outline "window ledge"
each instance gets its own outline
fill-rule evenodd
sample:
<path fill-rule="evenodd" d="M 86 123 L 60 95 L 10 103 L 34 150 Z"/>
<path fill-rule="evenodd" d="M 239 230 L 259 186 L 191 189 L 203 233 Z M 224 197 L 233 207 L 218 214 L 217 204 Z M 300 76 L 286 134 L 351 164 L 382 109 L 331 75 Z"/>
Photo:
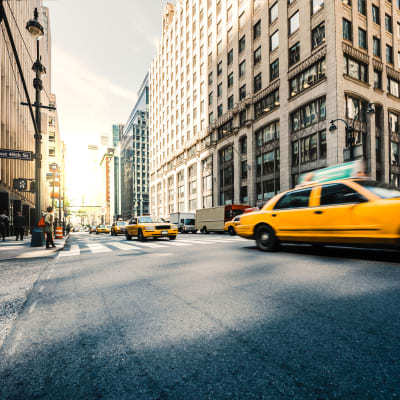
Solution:
<path fill-rule="evenodd" d="M 296 99 L 305 93 L 307 93 L 316 87 L 320 85 L 325 82 L 326 82 L 327 79 L 326 76 L 325 77 L 315 84 L 291 97 L 288 98 L 288 102 L 290 102 Z"/>
<path fill-rule="evenodd" d="M 400 102 L 400 98 L 397 97 L 389 93 L 387 93 L 387 97 L 394 100 L 398 102 Z"/>
<path fill-rule="evenodd" d="M 359 80 L 351 77 L 347 75 L 343 74 L 344 79 L 345 79 L 352 82 L 360 85 L 365 87 L 366 88 L 370 88 L 371 86 L 370 84 Z"/>
<path fill-rule="evenodd" d="M 374 91 L 380 94 L 384 94 L 384 90 L 383 90 L 379 88 L 374 88 Z"/>

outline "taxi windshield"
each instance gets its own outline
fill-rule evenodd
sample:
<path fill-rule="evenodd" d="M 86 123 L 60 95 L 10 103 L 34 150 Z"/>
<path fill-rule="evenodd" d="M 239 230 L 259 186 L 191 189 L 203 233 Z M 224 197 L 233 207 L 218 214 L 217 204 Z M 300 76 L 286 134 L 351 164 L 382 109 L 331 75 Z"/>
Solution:
<path fill-rule="evenodd" d="M 396 198 L 400 198 L 400 191 L 396 188 L 392 186 L 374 181 L 366 180 L 358 180 L 357 183 L 373 193 L 381 198 L 386 199 Z"/>
<path fill-rule="evenodd" d="M 119 226 L 123 226 L 127 223 L 125 222 L 117 222 L 117 224 L 115 225 Z"/>
<path fill-rule="evenodd" d="M 104 225 L 99 225 L 99 228 L 106 228 L 106 226 Z"/>
<path fill-rule="evenodd" d="M 151 223 L 153 222 L 151 217 L 147 216 L 149 217 L 141 217 L 138 219 L 139 223 Z"/>

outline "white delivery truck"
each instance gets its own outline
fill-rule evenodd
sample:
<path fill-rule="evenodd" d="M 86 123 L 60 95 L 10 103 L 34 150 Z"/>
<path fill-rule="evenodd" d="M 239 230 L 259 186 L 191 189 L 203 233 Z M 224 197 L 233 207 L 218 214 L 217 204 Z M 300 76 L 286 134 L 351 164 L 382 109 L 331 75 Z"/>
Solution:
<path fill-rule="evenodd" d="M 178 213 L 172 213 L 170 216 L 170 223 L 176 225 L 178 228 L 179 232 L 184 233 L 195 233 L 198 231 L 195 227 L 195 215 L 196 214 L 192 213 L 176 212 Z"/>

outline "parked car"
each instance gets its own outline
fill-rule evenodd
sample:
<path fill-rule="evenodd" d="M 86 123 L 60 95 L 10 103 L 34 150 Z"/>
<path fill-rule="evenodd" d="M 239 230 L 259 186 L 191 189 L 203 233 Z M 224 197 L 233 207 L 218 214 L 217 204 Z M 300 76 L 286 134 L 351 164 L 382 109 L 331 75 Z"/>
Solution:
<path fill-rule="evenodd" d="M 90 226 L 89 229 L 89 234 L 96 232 L 96 226 Z"/>

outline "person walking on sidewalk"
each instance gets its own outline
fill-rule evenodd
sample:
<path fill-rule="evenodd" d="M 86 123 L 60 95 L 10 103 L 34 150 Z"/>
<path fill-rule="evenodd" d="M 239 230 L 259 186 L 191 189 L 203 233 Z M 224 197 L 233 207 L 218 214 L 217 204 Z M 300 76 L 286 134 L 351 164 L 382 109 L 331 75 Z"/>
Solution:
<path fill-rule="evenodd" d="M 3 241 L 5 241 L 6 234 L 7 228 L 8 222 L 9 224 L 9 219 L 6 213 L 6 211 L 3 211 L 0 215 L 0 234 L 2 238 Z"/>
<path fill-rule="evenodd" d="M 53 213 L 53 209 L 52 207 L 48 207 L 47 209 L 47 213 L 45 217 L 45 224 L 44 231 L 46 234 L 46 248 L 55 247 L 56 247 L 53 240 L 53 216 L 52 211 Z"/>
<path fill-rule="evenodd" d="M 21 215 L 21 212 L 17 212 L 17 216 L 14 219 L 14 228 L 17 242 L 20 237 L 21 242 L 22 240 L 23 242 L 25 227 L 25 217 Z"/>

